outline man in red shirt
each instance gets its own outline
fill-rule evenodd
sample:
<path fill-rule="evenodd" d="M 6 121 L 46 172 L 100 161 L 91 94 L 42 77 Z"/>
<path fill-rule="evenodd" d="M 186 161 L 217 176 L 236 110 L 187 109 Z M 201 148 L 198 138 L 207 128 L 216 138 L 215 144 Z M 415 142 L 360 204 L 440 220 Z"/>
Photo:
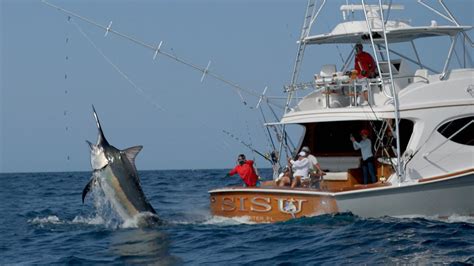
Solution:
<path fill-rule="evenodd" d="M 229 172 L 227 176 L 231 176 L 237 173 L 238 173 L 245 184 L 245 186 L 252 187 L 257 186 L 258 180 L 258 176 L 253 166 L 254 162 L 253 160 L 246 160 L 245 155 L 241 153 L 238 157 L 237 162 L 238 160 L 238 165 L 233 169 Z"/>
<path fill-rule="evenodd" d="M 360 42 L 355 45 L 356 56 L 355 54 L 355 67 L 354 67 L 358 74 L 358 78 L 365 78 L 363 77 L 371 78 L 375 77 L 375 71 L 376 67 L 375 62 L 371 55 L 370 54 L 363 51 L 363 46 Z"/>

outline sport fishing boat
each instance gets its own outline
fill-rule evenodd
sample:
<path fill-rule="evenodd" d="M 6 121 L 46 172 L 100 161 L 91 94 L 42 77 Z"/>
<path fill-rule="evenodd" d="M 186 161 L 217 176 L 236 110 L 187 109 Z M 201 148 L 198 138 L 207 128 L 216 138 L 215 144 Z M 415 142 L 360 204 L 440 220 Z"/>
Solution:
<path fill-rule="evenodd" d="M 306 11 L 291 82 L 285 89 L 288 95 L 285 111 L 279 123 L 266 123 L 266 127 L 278 127 L 284 136 L 288 126 L 295 125 L 302 127 L 303 133 L 295 150 L 288 152 L 294 155 L 304 146 L 309 147 L 326 173 L 317 184 L 294 188 L 276 186 L 274 181 L 263 182 L 260 187 L 225 187 L 209 191 L 211 212 L 214 216 L 233 217 L 245 217 L 254 222 L 268 222 L 283 221 L 294 218 L 342 212 L 351 212 L 362 217 L 403 216 L 418 215 L 444 217 L 455 215 L 474 215 L 474 71 L 469 53 L 473 44 L 467 33 L 473 26 L 461 26 L 442 0 L 437 8 L 421 1 L 417 2 L 428 10 L 448 21 L 451 25 L 439 25 L 434 19 L 428 26 L 412 26 L 408 21 L 389 19 L 390 14 L 404 9 L 403 5 L 368 4 L 364 0 L 356 5 L 341 5 L 340 10 L 344 19 L 330 31 L 324 34 L 311 35 L 311 29 L 324 9 L 326 0 L 317 4 L 315 0 L 309 0 Z M 311 82 L 298 82 L 305 50 L 311 46 L 320 47 L 324 45 L 344 45 L 352 47 L 361 42 L 373 56 L 376 67 L 376 76 L 371 78 L 357 78 L 357 73 L 351 72 L 354 52 L 350 53 L 338 69 L 335 64 L 324 65 Z M 363 186 L 360 165 L 360 151 L 354 150 L 349 139 L 350 134 L 356 135 L 362 129 L 369 129 L 373 150 L 377 182 Z M 444 38 L 450 40 L 446 58 L 442 71 L 424 64 L 414 40 Z M 407 55 L 392 48 L 396 44 L 408 45 L 411 55 Z M 285 141 L 281 141 L 279 151 L 275 154 L 282 154 L 289 149 Z M 277 177 L 285 158 L 280 158 L 273 176 Z M 459 67 L 453 67 L 456 58 Z M 298 93 L 305 97 L 299 98 Z"/>

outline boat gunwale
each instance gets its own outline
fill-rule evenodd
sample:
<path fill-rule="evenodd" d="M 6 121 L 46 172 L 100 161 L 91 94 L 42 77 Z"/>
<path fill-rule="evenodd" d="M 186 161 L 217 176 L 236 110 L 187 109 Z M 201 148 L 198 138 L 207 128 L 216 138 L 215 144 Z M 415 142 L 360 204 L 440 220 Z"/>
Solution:
<path fill-rule="evenodd" d="M 469 168 L 464 170 L 459 171 L 449 174 L 420 179 L 417 181 L 406 183 L 398 184 L 382 183 L 378 183 L 370 185 L 361 185 L 346 191 L 332 192 L 328 192 L 312 189 L 306 189 L 298 188 L 294 189 L 288 188 L 279 188 L 274 186 L 266 188 L 254 187 L 226 187 L 218 189 L 214 189 L 207 192 L 210 194 L 232 192 L 243 192 L 250 193 L 254 192 L 261 193 L 293 194 L 306 195 L 329 196 L 334 197 L 342 195 L 346 195 L 378 191 L 388 190 L 400 188 L 404 188 L 417 186 L 421 186 L 445 181 L 462 177 L 474 173 L 474 168 Z M 381 186 L 381 184 L 388 184 L 390 185 Z"/>

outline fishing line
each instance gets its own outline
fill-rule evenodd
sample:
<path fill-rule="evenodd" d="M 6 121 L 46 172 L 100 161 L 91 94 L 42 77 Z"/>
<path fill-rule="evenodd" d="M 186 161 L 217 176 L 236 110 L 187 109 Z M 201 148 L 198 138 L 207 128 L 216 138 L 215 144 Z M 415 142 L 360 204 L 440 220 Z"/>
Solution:
<path fill-rule="evenodd" d="M 158 110 L 164 113 L 170 114 L 166 109 L 159 104 L 149 95 L 142 89 L 127 75 L 115 64 L 111 61 L 83 30 L 80 26 L 71 19 L 72 23 L 76 28 L 89 42 L 95 49 L 104 59 L 108 63 L 126 80 L 131 84 L 136 91 L 138 95 L 143 97 Z M 199 120 L 198 122 L 202 128 L 212 128 L 206 124 Z M 184 119 L 185 117 L 179 115 L 175 113 L 173 117 Z M 223 147 L 215 145 L 220 149 Z"/>
<path fill-rule="evenodd" d="M 63 104 L 66 103 L 63 108 L 63 115 L 65 126 L 65 134 L 66 138 L 70 137 L 69 131 L 69 127 L 70 123 L 68 114 L 67 103 L 69 102 L 68 91 L 68 79 L 69 61 L 69 57 L 68 53 L 70 44 L 69 43 L 69 32 L 66 33 L 65 42 L 65 48 L 66 52 L 65 59 L 64 65 L 65 64 L 64 82 L 65 86 L 64 93 L 63 98 L 64 96 Z M 70 154 L 66 152 L 66 161 L 69 162 L 70 160 Z M 71 18 L 69 15 L 67 18 L 67 22 L 70 23 Z"/>
<path fill-rule="evenodd" d="M 247 133 L 249 141 L 250 146 L 253 146 L 252 138 L 251 137 L 249 128 L 248 123 L 247 119 L 246 121 L 245 119 Z M 254 159 L 253 157 L 254 161 L 255 159 L 255 154 L 253 154 Z"/>
<path fill-rule="evenodd" d="M 89 42 L 95 49 L 113 68 L 126 80 L 133 86 L 140 96 L 144 97 L 146 100 L 159 110 L 168 113 L 167 110 L 160 105 L 149 95 L 142 89 L 125 73 L 105 55 L 103 52 L 92 40 L 82 29 L 78 24 L 72 21 L 72 23 L 77 29 Z M 212 128 L 211 126 L 201 121 L 197 121 L 202 128 Z M 177 118 L 184 118 L 179 115 L 175 114 L 174 116 Z M 222 149 L 222 146 L 216 145 L 218 148 Z"/>
<path fill-rule="evenodd" d="M 128 82 L 129 82 L 139 95 L 143 97 L 147 100 L 156 108 L 162 111 L 165 111 L 165 108 L 164 108 L 159 104 L 149 95 L 134 82 L 115 64 L 106 56 L 103 52 L 92 40 L 82 29 L 79 25 L 72 20 L 72 22 L 71 22 L 77 29 L 89 42 L 96 50 L 114 69 Z"/>
<path fill-rule="evenodd" d="M 71 21 L 71 16 L 91 24 L 95 26 L 106 30 L 105 37 L 108 33 L 112 33 L 147 48 L 151 49 L 155 52 L 155 56 L 161 54 L 167 57 L 190 67 L 203 73 L 201 80 L 207 75 L 208 75 L 229 85 L 235 89 L 241 100 L 244 105 L 248 105 L 241 92 L 243 92 L 256 97 L 260 95 L 253 91 L 241 87 L 237 84 L 229 81 L 209 71 L 210 62 L 205 69 L 188 62 L 176 56 L 171 48 L 172 54 L 167 53 L 161 50 L 162 41 L 158 47 L 151 46 L 134 38 L 118 32 L 110 28 L 112 24 L 111 22 L 107 28 L 91 20 L 51 4 L 43 0 L 42 2 L 63 12 L 69 15 L 68 19 L 76 28 L 88 41 L 101 56 L 136 90 L 137 94 L 143 97 L 156 108 L 162 111 L 167 111 L 163 107 L 154 100 L 152 96 L 148 94 L 141 88 L 123 71 L 115 64 L 109 58 L 94 42 L 79 25 L 75 21 Z M 269 101 L 268 97 L 263 97 L 269 106 L 274 105 L 283 109 L 284 107 Z M 200 123 L 206 128 L 210 128 L 205 123 Z M 64 78 L 67 79 L 67 73 Z M 253 107 L 249 107 L 250 109 L 254 109 Z M 66 116 L 69 112 L 65 112 Z"/>
<path fill-rule="evenodd" d="M 258 119 L 261 126 L 262 131 L 269 149 L 269 150 L 274 151 L 275 149 L 273 148 L 272 141 L 274 140 L 270 140 L 271 136 L 271 133 L 268 128 L 264 126 L 267 123 L 263 122 L 260 118 Z"/>
<path fill-rule="evenodd" d="M 289 150 L 290 154 L 292 153 L 291 150 L 295 150 L 296 149 L 295 146 L 291 140 L 286 133 L 286 130 L 283 129 L 281 135 L 276 127 L 273 127 L 276 133 L 277 137 L 277 138 L 280 142 L 283 141 L 283 138 L 278 136 L 286 136 L 285 137 L 284 142 L 284 146 Z M 264 101 L 266 102 L 268 107 L 273 115 L 276 121 L 279 121 L 278 117 L 275 111 L 271 105 L 267 103 L 269 102 L 268 101 Z M 289 142 L 292 147 L 289 147 L 288 144 L 288 140 Z M 283 134 L 284 133 L 286 134 Z M 288 152 L 287 153 L 288 155 Z"/>
<path fill-rule="evenodd" d="M 245 142 L 238 137 L 231 133 L 225 130 L 222 130 L 222 132 L 226 134 L 228 136 L 237 141 L 249 149 L 253 152 L 260 156 L 271 163 L 273 166 L 273 163 L 271 159 L 266 156 L 262 153 L 253 148 L 251 145 Z"/>
<path fill-rule="evenodd" d="M 71 16 L 79 19 L 106 31 L 105 36 L 111 33 L 130 41 L 143 47 L 152 50 L 154 53 L 153 59 L 159 54 L 163 55 L 177 62 L 185 65 L 189 67 L 202 73 L 201 82 L 206 75 L 207 75 L 228 85 L 234 88 L 238 93 L 243 103 L 243 104 L 247 106 L 247 103 L 240 92 L 244 92 L 250 95 L 259 98 L 260 94 L 252 90 L 248 89 L 242 87 L 236 83 L 228 80 L 221 76 L 209 70 L 210 64 L 205 68 L 198 66 L 183 59 L 173 54 L 163 51 L 161 48 L 162 41 L 159 46 L 153 46 L 135 38 L 119 32 L 111 28 L 112 24 L 111 21 L 107 27 L 99 24 L 89 19 L 50 3 L 45 0 L 42 0 L 43 3 L 58 10 Z M 252 106 L 248 108 L 253 109 Z"/>
<path fill-rule="evenodd" d="M 263 126 L 265 122 L 266 125 L 267 123 L 267 121 L 263 111 L 261 107 L 259 108 L 263 119 L 264 123 L 261 123 L 261 121 L 259 120 L 262 126 L 264 127 L 264 133 L 266 128 L 267 138 L 267 142 L 270 142 L 272 150 L 273 151 L 277 150 L 276 149 L 271 133 L 267 126 Z"/>

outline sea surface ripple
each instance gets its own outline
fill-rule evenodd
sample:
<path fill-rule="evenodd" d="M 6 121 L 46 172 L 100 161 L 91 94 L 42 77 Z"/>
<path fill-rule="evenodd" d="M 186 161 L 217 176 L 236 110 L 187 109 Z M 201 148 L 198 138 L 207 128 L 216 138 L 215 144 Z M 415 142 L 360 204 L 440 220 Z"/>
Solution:
<path fill-rule="evenodd" d="M 222 186 L 240 184 L 238 177 L 224 178 L 226 170 L 168 170 L 164 171 L 140 171 L 143 190 L 165 223 L 155 228 L 139 229 L 131 220 L 123 224 L 97 192 L 87 196 L 84 206 L 81 201 L 81 191 L 91 176 L 91 172 L 0 174 L 0 264 L 127 264 L 190 265 L 202 264 L 223 265 L 274 265 L 403 264 L 474 264 L 474 217 L 450 217 L 443 219 L 432 217 L 401 217 L 363 218 L 347 213 L 304 218 L 273 224 L 255 224 L 243 219 L 228 219 L 210 216 L 208 190 Z M 262 174 L 269 176 L 268 170 Z"/>

